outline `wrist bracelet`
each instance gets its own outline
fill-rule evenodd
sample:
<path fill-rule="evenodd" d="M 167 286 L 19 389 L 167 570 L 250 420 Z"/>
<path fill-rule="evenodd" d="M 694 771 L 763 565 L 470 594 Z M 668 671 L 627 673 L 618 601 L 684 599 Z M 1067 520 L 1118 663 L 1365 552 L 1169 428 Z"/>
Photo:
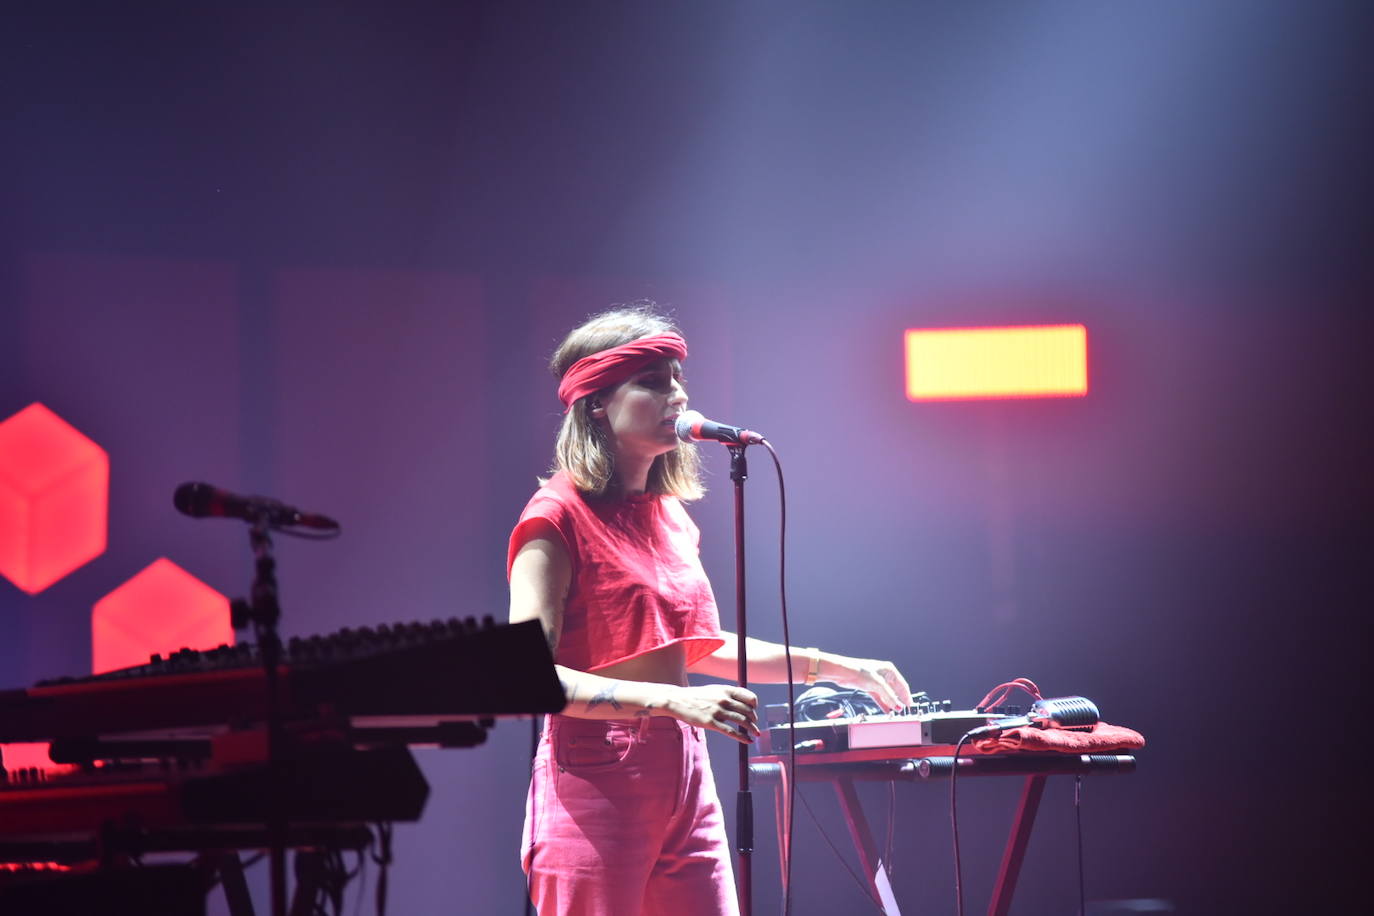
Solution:
<path fill-rule="evenodd" d="M 804 683 L 808 686 L 814 685 L 819 679 L 821 662 L 820 651 L 818 648 L 809 648 L 810 657 L 809 668 L 806 675 Z"/>

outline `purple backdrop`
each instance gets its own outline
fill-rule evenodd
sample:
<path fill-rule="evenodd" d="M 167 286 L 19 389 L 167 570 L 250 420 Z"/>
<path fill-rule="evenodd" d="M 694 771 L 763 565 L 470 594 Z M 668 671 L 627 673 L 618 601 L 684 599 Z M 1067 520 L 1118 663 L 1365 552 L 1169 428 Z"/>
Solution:
<path fill-rule="evenodd" d="M 162 554 L 230 596 L 245 591 L 250 570 L 242 531 L 175 515 L 169 494 L 184 479 L 274 495 L 341 518 L 343 540 L 279 545 L 287 633 L 458 614 L 505 614 L 504 538 L 549 456 L 558 414 L 546 358 L 565 329 L 607 303 L 648 296 L 674 309 L 690 340 L 689 391 L 707 414 L 763 430 L 780 449 L 789 479 L 790 592 L 795 642 L 896 659 L 916 687 L 969 706 L 997 681 L 1030 675 L 1051 693 L 1082 693 L 1150 739 L 1134 777 L 1087 780 L 1084 819 L 1090 899 L 1165 898 L 1181 912 L 1294 912 L 1340 891 L 1343 868 L 1332 825 L 1351 812 L 1357 784 L 1308 753 L 1338 736 L 1354 698 L 1372 508 L 1365 380 L 1370 80 L 1368 16 L 1360 3 L 873 4 L 471 4 L 421 13 L 361 5 L 324 12 L 219 8 L 24 13 L 7 35 L 3 77 L 12 91 L 0 249 L 0 417 L 41 399 L 111 455 L 110 549 L 34 598 L 0 582 L 4 687 L 87 669 L 91 603 Z M 521 912 L 517 859 L 528 727 L 504 722 L 482 749 L 419 754 L 434 789 L 424 821 L 397 829 L 392 912 Z M 902 397 L 901 330 L 911 326 L 1084 322 L 1088 326 L 1092 391 L 1086 399 L 914 405 Z M 952 908 L 946 793 L 916 784 L 896 793 L 896 890 L 910 912 Z M 1023 878 L 1022 912 L 1071 912 L 1076 903 L 1070 783 L 1051 782 Z M 984 908 L 1017 785 L 971 783 L 960 804 L 969 905 Z M 752 458 L 749 542 L 754 633 L 776 637 L 776 490 L 763 452 Z M 858 890 L 804 814 L 798 822 L 797 913 L 862 912 Z M 712 494 L 694 510 L 724 614 L 731 615 L 730 489 L 723 455 L 707 449 Z M 758 912 L 774 913 L 775 852 L 765 833 L 756 858 Z M 808 796 L 831 836 L 845 838 L 830 797 Z M 723 794 L 732 795 L 733 747 L 714 746 Z M 865 794 L 880 825 L 887 792 Z"/>

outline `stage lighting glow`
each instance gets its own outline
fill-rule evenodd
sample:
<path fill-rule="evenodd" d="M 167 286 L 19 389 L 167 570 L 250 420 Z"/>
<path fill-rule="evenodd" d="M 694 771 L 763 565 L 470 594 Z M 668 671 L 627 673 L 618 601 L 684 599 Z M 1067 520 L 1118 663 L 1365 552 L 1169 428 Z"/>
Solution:
<path fill-rule="evenodd" d="M 106 549 L 109 469 L 107 452 L 43 405 L 34 403 L 0 423 L 0 573 L 28 594 L 36 594 L 100 554 Z"/>
<path fill-rule="evenodd" d="M 74 770 L 75 766 L 54 764 L 49 755 L 49 744 L 45 742 L 38 743 L 26 742 L 0 744 L 0 762 L 6 770 L 11 772 L 21 770 L 34 769 L 48 773 L 70 771 Z"/>
<path fill-rule="evenodd" d="M 1082 325 L 1051 325 L 1043 326 L 928 329 L 907 329 L 905 336 L 906 395 L 911 401 L 973 399 L 1060 397 L 1084 396 L 1088 389 L 1086 328 Z"/>
<path fill-rule="evenodd" d="M 206 649 L 234 642 L 227 598 L 166 558 L 160 558 L 97 602 L 91 614 L 92 650 L 92 671 L 96 673 L 146 663 L 152 653 L 168 654 L 181 648 Z"/>

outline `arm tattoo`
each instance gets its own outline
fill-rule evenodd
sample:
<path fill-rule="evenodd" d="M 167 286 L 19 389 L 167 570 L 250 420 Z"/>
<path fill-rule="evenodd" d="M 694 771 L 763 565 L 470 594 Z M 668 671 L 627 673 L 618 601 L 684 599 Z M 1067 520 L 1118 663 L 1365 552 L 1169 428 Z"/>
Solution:
<path fill-rule="evenodd" d="M 611 685 L 601 690 L 586 702 L 586 709 L 589 711 L 604 703 L 609 703 L 617 712 L 623 708 L 621 703 L 615 699 L 615 686 Z"/>
<path fill-rule="evenodd" d="M 567 703 L 570 704 L 575 700 L 577 693 L 577 686 L 566 681 L 560 678 L 560 684 L 565 694 Z"/>

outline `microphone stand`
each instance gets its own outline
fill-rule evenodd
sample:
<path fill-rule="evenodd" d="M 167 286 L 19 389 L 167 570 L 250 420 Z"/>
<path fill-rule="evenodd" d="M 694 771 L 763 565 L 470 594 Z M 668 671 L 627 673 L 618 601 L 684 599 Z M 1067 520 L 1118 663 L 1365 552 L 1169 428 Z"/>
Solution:
<path fill-rule="evenodd" d="M 277 629 L 280 613 L 272 541 L 268 533 L 271 521 L 269 511 L 254 512 L 250 521 L 250 543 L 255 562 L 255 575 L 251 588 L 251 601 L 236 598 L 231 605 L 231 623 L 236 630 L 244 629 L 251 623 L 260 652 L 264 671 L 267 729 L 268 815 L 266 826 L 269 842 L 271 916 L 286 916 L 286 881 L 285 858 L 288 822 L 285 810 L 283 735 L 279 697 L 279 671 L 281 644 Z"/>
<path fill-rule="evenodd" d="M 746 641 L 747 635 L 746 612 L 744 518 L 744 484 L 748 476 L 747 461 L 745 455 L 746 444 L 727 444 L 730 460 L 730 477 L 734 484 L 735 575 L 737 620 L 737 682 L 739 687 L 748 689 L 748 675 Z M 752 902 L 753 802 L 750 787 L 749 745 L 741 743 L 738 750 L 738 784 L 736 819 L 739 909 L 742 916 L 752 916 Z"/>

